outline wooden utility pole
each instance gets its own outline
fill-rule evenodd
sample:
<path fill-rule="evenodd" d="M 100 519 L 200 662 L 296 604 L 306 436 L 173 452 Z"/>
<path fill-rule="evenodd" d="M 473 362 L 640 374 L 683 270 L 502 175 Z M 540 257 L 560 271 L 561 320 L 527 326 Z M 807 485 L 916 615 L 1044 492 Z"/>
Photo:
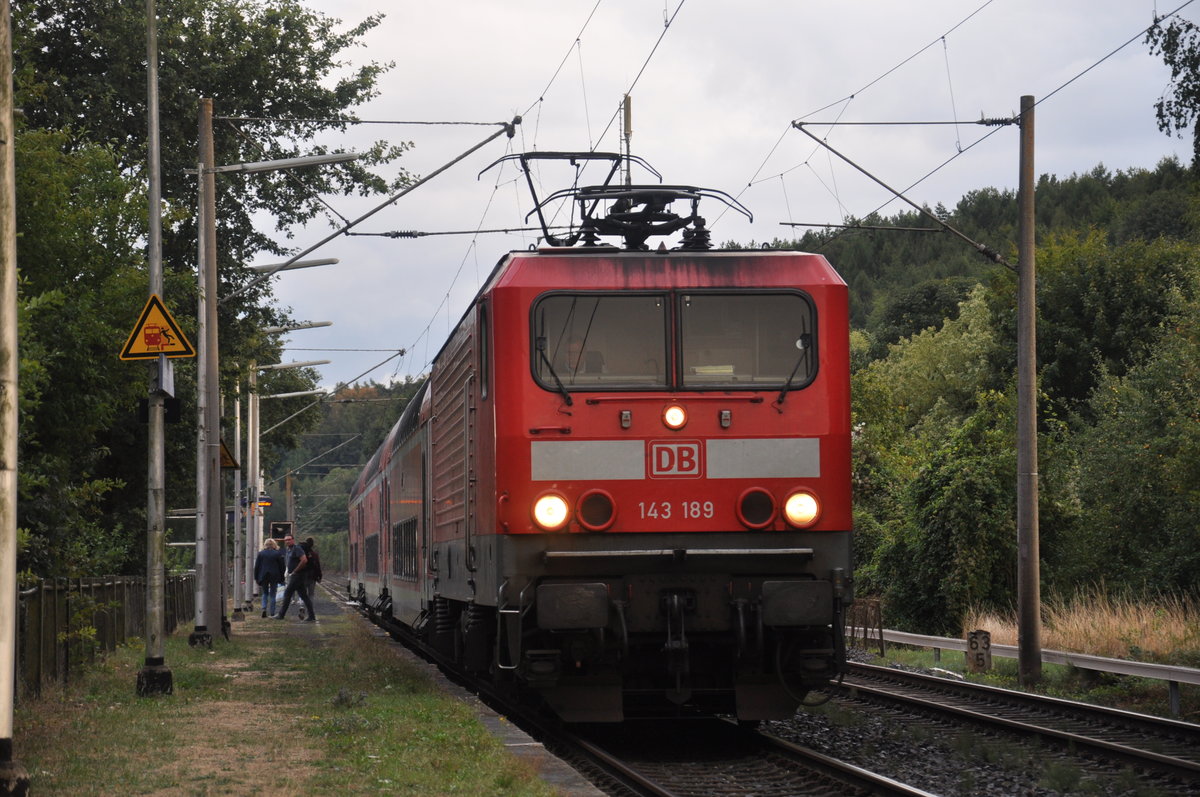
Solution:
<path fill-rule="evenodd" d="M 1019 680 L 1022 685 L 1036 684 L 1041 677 L 1040 561 L 1038 514 L 1037 391 L 1036 364 L 1036 302 L 1034 164 L 1034 97 L 1021 96 L 1019 190 L 1019 247 L 1017 304 L 1018 316 L 1017 344 L 1018 348 L 1017 493 L 1018 577 L 1018 652 Z"/>
<path fill-rule="evenodd" d="M 13 107 L 11 16 L 9 0 L 0 0 L 0 793 L 25 795 L 28 791 L 29 777 L 24 767 L 13 759 L 13 739 L 17 627 L 18 361 L 16 226 L 16 203 Z"/>

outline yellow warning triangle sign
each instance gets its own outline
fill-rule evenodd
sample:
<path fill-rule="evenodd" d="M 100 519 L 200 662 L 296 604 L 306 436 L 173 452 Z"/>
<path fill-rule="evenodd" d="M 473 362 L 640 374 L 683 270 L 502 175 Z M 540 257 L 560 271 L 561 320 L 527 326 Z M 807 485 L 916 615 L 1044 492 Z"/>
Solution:
<path fill-rule="evenodd" d="M 151 294 L 134 329 L 120 354 L 120 359 L 125 360 L 154 359 L 161 355 L 171 358 L 193 357 L 197 354 L 157 294 Z"/>
<path fill-rule="evenodd" d="M 236 470 L 241 468 L 228 448 L 223 438 L 220 442 L 220 466 L 222 470 Z"/>

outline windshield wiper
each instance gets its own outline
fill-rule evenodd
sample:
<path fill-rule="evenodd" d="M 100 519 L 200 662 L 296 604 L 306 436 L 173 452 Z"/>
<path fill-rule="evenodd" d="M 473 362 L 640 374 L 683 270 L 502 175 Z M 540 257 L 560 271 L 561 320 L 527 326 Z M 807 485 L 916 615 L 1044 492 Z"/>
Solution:
<path fill-rule="evenodd" d="M 777 405 L 782 404 L 791 388 L 793 381 L 801 366 L 806 363 L 809 357 L 809 344 L 811 339 L 808 334 L 802 334 L 798 342 L 801 353 L 786 382 L 781 390 L 779 395 L 774 403 Z"/>
<path fill-rule="evenodd" d="M 563 395 L 565 403 L 569 406 L 573 406 L 573 400 L 569 391 L 565 386 L 557 374 L 550 360 L 546 355 L 546 348 L 547 344 L 545 336 L 536 338 L 536 348 L 549 373 L 553 378 L 559 391 Z"/>

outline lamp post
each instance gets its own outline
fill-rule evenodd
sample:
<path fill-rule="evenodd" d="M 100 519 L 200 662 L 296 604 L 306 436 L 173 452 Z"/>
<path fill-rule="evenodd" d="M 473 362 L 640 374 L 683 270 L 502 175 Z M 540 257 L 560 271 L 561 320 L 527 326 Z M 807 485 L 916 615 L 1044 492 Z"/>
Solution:
<path fill-rule="evenodd" d="M 319 390 L 295 393 L 261 396 L 257 393 L 257 372 L 329 364 L 329 360 L 306 361 L 252 366 L 249 377 L 250 383 L 247 424 L 247 450 L 246 457 L 248 473 L 247 494 L 247 552 L 262 544 L 262 505 L 259 500 L 263 493 L 259 451 L 260 437 L 260 399 L 325 393 Z M 263 332 L 281 332 L 296 329 L 310 328 L 309 324 L 292 327 L 264 328 Z M 327 326 L 332 322 L 312 322 L 311 327 Z M 251 590 L 252 578 L 247 578 L 247 591 Z"/>
<path fill-rule="evenodd" d="M 198 210 L 199 309 L 198 316 L 199 359 L 198 372 L 196 581 L 196 626 L 189 638 L 190 645 L 212 645 L 211 627 L 219 622 L 222 633 L 228 635 L 229 625 L 224 616 L 222 534 L 223 503 L 220 494 L 220 432 L 218 372 L 216 218 L 215 175 L 219 173 L 252 173 L 342 162 L 358 158 L 353 152 L 220 166 L 215 165 L 212 123 L 213 109 L 211 98 L 201 98 L 199 110 L 199 160 L 197 170 L 200 186 Z"/>
<path fill-rule="evenodd" d="M 18 288 L 15 168 L 13 107 L 11 14 L 8 0 L 0 1 L 0 779 L 7 794 L 26 794 L 30 783 L 29 774 L 22 763 L 13 758 L 13 739 L 18 630 L 17 615 L 17 592 L 18 402 Z"/>
<path fill-rule="evenodd" d="M 242 497 L 240 502 L 235 501 L 235 583 L 245 585 L 240 596 L 235 585 L 234 603 L 236 607 L 240 599 L 244 612 L 252 610 L 255 584 L 253 578 L 255 557 L 262 542 L 261 535 L 256 536 L 250 525 L 255 515 L 250 501 L 251 489 L 258 485 L 256 464 L 251 468 L 250 455 L 251 430 L 255 422 L 250 414 L 257 411 L 257 405 L 251 405 L 252 399 L 247 404 L 246 428 L 247 432 L 246 455 L 242 460 L 243 467 L 235 475 L 234 495 Z M 332 326 L 331 321 L 318 321 L 279 326 L 264 327 L 260 330 L 267 335 L 299 330 Z M 242 456 L 240 385 L 239 397 L 235 404 L 235 451 Z M 298 267 L 337 264 L 337 259 L 326 259 L 319 261 L 311 261 Z M 257 370 L 252 363 L 251 368 L 250 384 L 255 385 Z M 243 471 L 246 476 L 246 484 L 242 484 Z M 271 267 L 251 266 L 257 270 Z M 244 507 L 244 512 L 236 511 Z M 238 577 L 239 569 L 243 575 Z"/>

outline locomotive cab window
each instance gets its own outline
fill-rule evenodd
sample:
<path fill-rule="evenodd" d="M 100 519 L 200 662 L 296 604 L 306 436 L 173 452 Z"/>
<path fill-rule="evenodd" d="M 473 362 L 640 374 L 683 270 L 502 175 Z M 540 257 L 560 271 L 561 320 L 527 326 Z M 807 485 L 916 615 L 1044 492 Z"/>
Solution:
<path fill-rule="evenodd" d="M 586 294 L 548 294 L 534 304 L 532 370 L 541 385 L 550 390 L 584 390 L 660 388 L 667 387 L 667 300 L 663 295 L 590 293 Z"/>
<path fill-rule="evenodd" d="M 663 294 L 554 293 L 545 295 L 533 305 L 532 371 L 544 389 L 556 391 L 638 389 L 800 389 L 816 377 L 815 314 L 810 298 L 798 292 L 735 293 L 707 291 L 678 293 L 672 298 Z M 667 330 L 674 323 L 679 349 L 670 357 Z M 673 372 L 668 370 L 668 362 L 676 364 Z M 667 312 L 674 305 L 674 320 Z"/>
<path fill-rule="evenodd" d="M 710 387 L 742 387 L 755 389 L 787 386 L 792 389 L 803 387 L 815 377 L 817 362 L 814 346 L 814 315 L 812 305 L 806 297 L 797 293 L 687 293 L 679 295 L 680 387 L 687 389 Z"/>

